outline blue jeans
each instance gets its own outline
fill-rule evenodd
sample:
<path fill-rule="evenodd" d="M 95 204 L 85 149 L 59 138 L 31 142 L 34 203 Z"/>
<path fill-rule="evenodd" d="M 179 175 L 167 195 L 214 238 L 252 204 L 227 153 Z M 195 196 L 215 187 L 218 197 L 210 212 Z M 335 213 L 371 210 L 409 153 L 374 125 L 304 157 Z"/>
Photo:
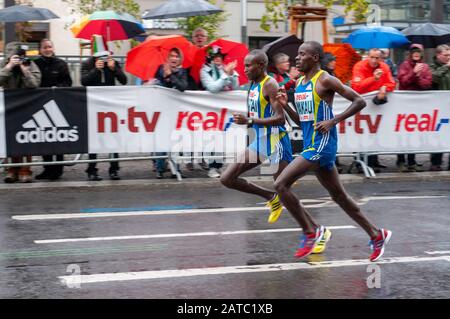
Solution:
<path fill-rule="evenodd" d="M 155 160 L 156 164 L 156 168 L 157 172 L 162 173 L 164 173 L 166 170 L 166 159 L 157 159 Z M 153 154 L 155 155 L 153 156 L 165 156 L 168 154 L 163 152 L 158 152 Z"/>

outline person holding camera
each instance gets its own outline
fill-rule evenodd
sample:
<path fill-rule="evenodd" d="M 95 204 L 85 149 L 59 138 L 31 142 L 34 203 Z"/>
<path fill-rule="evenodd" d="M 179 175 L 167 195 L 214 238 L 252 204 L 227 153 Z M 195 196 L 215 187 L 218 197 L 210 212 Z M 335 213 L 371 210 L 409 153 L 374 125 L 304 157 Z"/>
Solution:
<path fill-rule="evenodd" d="M 95 54 L 83 62 L 81 68 L 81 82 L 83 86 L 116 86 L 116 80 L 123 85 L 127 85 L 127 78 L 119 64 L 119 62 L 114 59 L 109 51 L 103 51 Z M 99 181 L 103 179 L 98 176 L 98 170 L 96 167 L 96 163 L 89 163 L 86 173 L 88 174 L 88 180 L 93 181 Z M 119 168 L 118 162 L 111 162 L 109 170 L 110 180 L 119 180 L 120 178 L 118 174 Z M 97 154 L 89 154 L 89 159 L 97 159 Z M 113 158 L 119 158 L 117 153 L 109 154 Z"/>
<path fill-rule="evenodd" d="M 7 45 L 5 49 L 6 62 L 0 70 L 0 86 L 7 90 L 8 89 L 35 88 L 39 87 L 41 80 L 41 73 L 36 64 L 26 57 L 26 47 L 17 45 L 17 43 L 12 42 Z M 20 167 L 11 167 L 7 169 L 7 173 L 4 179 L 5 183 L 13 183 L 17 181 L 24 183 L 28 183 L 32 182 L 32 172 L 30 166 L 22 166 Z M 23 158 L 21 157 L 15 157 L 11 159 L 13 163 L 24 163 Z M 26 156 L 26 162 L 31 162 L 31 156 Z"/>
<path fill-rule="evenodd" d="M 39 46 L 40 57 L 34 61 L 41 71 L 42 77 L 40 87 L 72 87 L 72 81 L 67 63 L 63 60 L 56 57 L 53 42 L 48 39 L 42 39 Z M 51 180 L 56 180 L 60 178 L 63 173 L 64 165 L 46 165 L 43 172 L 35 177 L 35 179 L 40 180 L 46 179 Z M 64 161 L 64 154 L 59 154 L 57 155 L 47 155 L 43 156 L 44 162 L 52 162 L 56 157 L 56 161 Z"/>

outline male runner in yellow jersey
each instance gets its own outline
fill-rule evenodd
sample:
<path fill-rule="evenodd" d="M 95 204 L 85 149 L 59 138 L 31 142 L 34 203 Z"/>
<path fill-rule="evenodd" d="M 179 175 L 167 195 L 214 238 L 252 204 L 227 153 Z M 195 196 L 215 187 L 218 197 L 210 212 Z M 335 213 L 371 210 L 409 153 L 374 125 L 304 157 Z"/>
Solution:
<path fill-rule="evenodd" d="M 246 74 L 251 83 L 247 101 L 248 111 L 248 116 L 239 113 L 234 114 L 234 123 L 248 126 L 253 139 L 244 153 L 237 163 L 230 164 L 222 175 L 220 180 L 224 186 L 244 192 L 258 195 L 266 199 L 271 211 L 268 222 L 272 223 L 276 221 L 280 215 L 283 208 L 276 193 L 251 183 L 240 177 L 243 173 L 261 164 L 265 160 L 269 158 L 271 165 L 277 165 L 274 180 L 292 160 L 292 153 L 290 141 L 284 125 L 285 119 L 283 110 L 276 99 L 279 87 L 276 80 L 267 75 L 268 56 L 261 50 L 254 50 L 247 55 L 244 61 Z"/>
<path fill-rule="evenodd" d="M 362 110 L 366 105 L 365 101 L 351 88 L 342 84 L 339 80 L 320 69 L 320 62 L 324 55 L 323 48 L 318 42 L 310 41 L 300 45 L 296 59 L 297 67 L 305 75 L 296 82 L 295 101 L 296 112 L 288 107 L 286 92 L 281 89 L 277 95 L 277 100 L 296 123 L 303 128 L 304 149 L 300 156 L 290 163 L 276 179 L 275 188 L 282 202 L 301 226 L 303 231 L 296 257 L 302 258 L 313 252 L 320 252 L 325 249 L 325 245 L 331 236 L 331 232 L 315 222 L 290 189 L 293 183 L 311 170 L 315 171 L 318 180 L 328 191 L 335 202 L 356 222 L 365 230 L 371 239 L 371 247 L 373 252 L 369 260 L 376 261 L 383 255 L 385 247 L 391 237 L 392 231 L 376 228 L 362 213 L 357 205 L 348 195 L 340 182 L 338 173 L 334 164 L 337 150 L 337 134 L 336 125 L 340 122 Z M 332 112 L 332 106 L 335 92 L 353 103 L 342 113 L 334 116 Z"/>

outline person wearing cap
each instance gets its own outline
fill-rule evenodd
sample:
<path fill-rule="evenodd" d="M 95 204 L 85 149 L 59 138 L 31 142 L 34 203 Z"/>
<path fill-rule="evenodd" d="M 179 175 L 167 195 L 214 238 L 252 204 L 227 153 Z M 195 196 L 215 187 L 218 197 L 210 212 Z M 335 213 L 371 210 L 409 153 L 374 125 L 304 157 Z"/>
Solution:
<path fill-rule="evenodd" d="M 432 85 L 432 75 L 429 66 L 423 62 L 424 52 L 424 47 L 420 44 L 412 44 L 409 49 L 409 56 L 399 67 L 398 72 L 399 90 L 421 91 L 430 89 Z M 415 160 L 415 154 L 407 154 L 408 167 L 405 166 L 405 154 L 397 154 L 397 166 L 400 172 L 408 172 L 406 171 L 414 172 L 423 171 L 418 166 Z"/>
<path fill-rule="evenodd" d="M 201 69 L 200 74 L 201 83 L 205 89 L 212 93 L 217 93 L 223 91 L 239 90 L 239 81 L 238 77 L 239 75 L 235 70 L 237 64 L 236 60 L 224 65 L 224 59 L 226 55 L 222 53 L 221 48 L 217 46 L 213 46 L 208 49 L 207 53 L 206 62 Z M 219 170 L 223 167 L 223 164 L 216 161 L 209 162 L 208 176 L 212 178 L 219 178 L 220 174 Z M 211 154 L 218 157 L 222 154 Z"/>
<path fill-rule="evenodd" d="M 119 62 L 113 59 L 111 52 L 106 50 L 104 51 L 99 51 L 93 54 L 93 56 L 82 62 L 81 69 L 81 84 L 84 86 L 116 86 L 116 79 L 120 84 L 125 85 L 127 84 L 127 78 L 120 65 Z M 94 161 L 93 163 L 89 163 L 86 172 L 88 175 L 88 180 L 93 181 L 99 181 L 103 179 L 97 175 L 98 170 Z M 110 163 L 109 174 L 111 180 L 120 180 L 118 173 L 120 169 L 118 161 Z M 97 160 L 97 154 L 89 154 L 89 159 Z M 119 157 L 118 153 L 113 153 L 109 156 L 115 159 Z"/>
<path fill-rule="evenodd" d="M 7 44 L 5 51 L 6 60 L 0 70 L 0 86 L 4 89 L 11 89 L 38 88 L 41 82 L 41 73 L 37 65 L 32 61 L 25 59 L 27 47 L 23 46 L 16 42 L 12 42 Z M 30 166 L 22 166 L 20 167 L 11 167 L 7 168 L 7 173 L 4 179 L 4 183 L 13 183 L 17 181 L 24 183 L 28 183 L 32 182 L 32 172 Z M 24 163 L 23 158 L 21 157 L 15 157 L 11 159 L 13 163 Z M 26 162 L 31 162 L 31 156 L 26 156 Z"/>
<path fill-rule="evenodd" d="M 221 48 L 217 46 L 214 46 L 209 48 L 207 53 L 206 62 L 201 69 L 200 74 L 201 82 L 205 89 L 213 93 L 217 93 L 222 91 L 239 90 L 239 81 L 238 76 L 240 75 L 235 70 L 238 61 L 233 61 L 228 64 L 224 64 L 225 54 L 221 52 Z"/>

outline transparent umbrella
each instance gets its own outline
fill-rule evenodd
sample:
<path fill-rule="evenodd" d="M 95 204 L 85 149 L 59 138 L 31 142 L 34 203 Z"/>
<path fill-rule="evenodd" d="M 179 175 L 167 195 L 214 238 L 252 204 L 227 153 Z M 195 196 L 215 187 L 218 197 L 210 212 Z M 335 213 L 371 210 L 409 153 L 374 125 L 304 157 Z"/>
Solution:
<path fill-rule="evenodd" d="M 143 14 L 142 19 L 161 19 L 178 18 L 187 17 L 208 15 L 218 13 L 224 11 L 216 6 L 215 6 L 208 2 L 203 0 L 170 0 L 159 6 L 152 9 L 148 10 Z"/>
<path fill-rule="evenodd" d="M 20 22 L 35 21 L 55 19 L 60 18 L 51 11 L 45 8 L 40 8 L 23 5 L 16 5 L 9 7 L 0 10 L 0 22 Z"/>

